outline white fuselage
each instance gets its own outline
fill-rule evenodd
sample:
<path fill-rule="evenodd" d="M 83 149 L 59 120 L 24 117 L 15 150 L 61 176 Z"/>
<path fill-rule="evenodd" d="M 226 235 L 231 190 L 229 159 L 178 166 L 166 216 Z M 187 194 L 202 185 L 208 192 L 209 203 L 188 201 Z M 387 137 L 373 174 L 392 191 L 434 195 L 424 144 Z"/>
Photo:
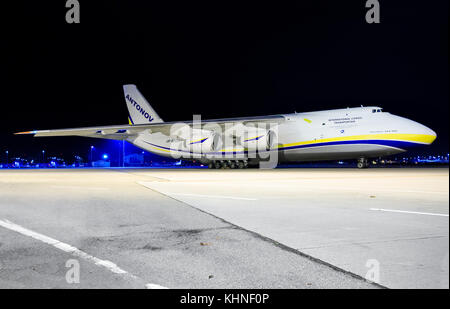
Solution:
<path fill-rule="evenodd" d="M 338 160 L 347 159 L 370 158 L 390 155 L 406 151 L 412 147 L 431 144 L 436 138 L 436 133 L 425 126 L 414 121 L 384 112 L 378 107 L 361 107 L 313 112 L 289 114 L 283 115 L 284 121 L 276 125 L 277 142 L 268 152 L 277 152 L 280 162 L 289 161 Z M 129 138 L 128 141 L 145 150 L 165 156 L 172 156 L 190 159 L 193 155 L 192 151 L 177 151 L 173 147 L 169 137 L 161 133 L 154 133 L 144 132 L 137 137 Z M 196 153 L 195 158 L 201 158 L 206 161 L 211 160 L 227 159 L 237 154 L 248 155 L 248 151 L 235 145 L 231 145 L 213 153 Z"/>

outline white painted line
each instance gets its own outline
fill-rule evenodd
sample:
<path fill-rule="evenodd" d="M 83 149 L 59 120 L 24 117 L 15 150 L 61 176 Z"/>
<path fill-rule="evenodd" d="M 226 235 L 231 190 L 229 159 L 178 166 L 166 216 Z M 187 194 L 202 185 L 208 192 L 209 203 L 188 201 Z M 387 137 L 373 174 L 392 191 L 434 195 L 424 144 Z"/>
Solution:
<path fill-rule="evenodd" d="M 168 289 L 168 288 L 158 285 L 154 284 L 147 284 L 144 286 L 148 289 Z"/>
<path fill-rule="evenodd" d="M 95 190 L 102 191 L 109 190 L 108 188 L 102 187 L 98 187 L 80 186 L 72 186 L 56 185 L 52 185 L 51 188 L 58 189 L 64 189 L 81 190 Z"/>
<path fill-rule="evenodd" d="M 376 188 L 370 187 L 372 188 L 350 187 L 343 187 L 332 185 L 334 186 L 327 187 L 327 190 L 342 191 L 361 192 L 374 193 L 372 192 L 389 193 L 406 193 L 427 194 L 448 195 L 449 191 L 434 191 L 412 190 L 397 190 L 380 188 Z M 314 190 L 317 188 L 313 186 L 302 185 L 297 189 L 302 191 L 309 190 Z M 257 186 L 259 184 L 253 184 L 253 187 Z"/>
<path fill-rule="evenodd" d="M 445 191 L 427 191 L 409 190 L 401 190 L 399 191 L 391 190 L 387 192 L 393 192 L 410 193 L 428 194 L 439 194 L 448 195 L 449 193 L 448 191 L 444 192 Z"/>
<path fill-rule="evenodd" d="M 168 195 L 185 196 L 195 197 L 206 198 L 211 198 L 224 199 L 243 200 L 251 201 L 255 201 L 258 199 L 252 198 L 237 197 L 231 196 L 212 195 L 188 194 L 182 193 L 181 193 L 164 193 Z"/>
<path fill-rule="evenodd" d="M 44 235 L 25 228 L 21 226 L 11 222 L 7 220 L 0 220 L 0 226 L 13 231 L 40 241 L 56 248 L 67 253 L 71 254 L 76 257 L 81 258 L 98 266 L 103 267 L 112 272 L 116 274 L 125 275 L 130 278 L 135 279 L 139 278 L 129 273 L 121 268 L 111 261 L 105 260 L 100 259 L 87 253 L 82 251 L 77 248 L 50 237 Z M 145 287 L 148 288 L 148 286 L 160 286 L 153 284 L 146 284 Z M 160 288 L 165 288 L 161 286 Z"/>
<path fill-rule="evenodd" d="M 212 195 L 193 194 L 185 193 L 165 192 L 166 191 L 160 190 L 157 186 L 155 187 L 151 185 L 155 182 L 146 182 L 138 181 L 137 183 L 144 186 L 148 188 L 159 192 L 160 193 L 168 195 L 185 196 L 194 197 L 207 198 L 226 199 L 239 200 L 254 201 L 259 200 L 255 198 L 239 197 L 232 196 Z"/>
<path fill-rule="evenodd" d="M 370 210 L 375 211 L 392 212 L 399 213 L 414 214 L 423 215 L 436 216 L 449 217 L 449 215 L 448 214 L 430 213 L 424 212 L 406 211 L 398 210 L 384 209 L 374 208 L 370 208 Z"/>

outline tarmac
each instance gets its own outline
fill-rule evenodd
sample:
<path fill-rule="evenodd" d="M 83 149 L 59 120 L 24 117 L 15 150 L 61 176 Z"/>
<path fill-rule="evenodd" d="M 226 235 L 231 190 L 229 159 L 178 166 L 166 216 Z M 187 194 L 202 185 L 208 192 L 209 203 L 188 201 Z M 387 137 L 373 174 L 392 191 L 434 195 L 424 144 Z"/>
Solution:
<path fill-rule="evenodd" d="M 343 169 L 209 170 L 199 169 L 100 169 L 0 170 L 0 288 L 300 288 L 449 288 L 449 168 L 412 168 L 386 169 L 378 168 L 365 170 Z M 80 271 L 79 280 L 74 280 L 73 272 L 77 263 Z"/>

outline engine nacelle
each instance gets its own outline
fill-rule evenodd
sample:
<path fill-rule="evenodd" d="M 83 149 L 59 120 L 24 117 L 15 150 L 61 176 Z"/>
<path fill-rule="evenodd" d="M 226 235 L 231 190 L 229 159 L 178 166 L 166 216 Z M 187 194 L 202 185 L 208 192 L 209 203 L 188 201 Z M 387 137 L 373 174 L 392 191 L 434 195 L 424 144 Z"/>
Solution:
<path fill-rule="evenodd" d="M 204 153 L 213 152 L 219 150 L 222 144 L 222 140 L 221 135 L 211 130 L 205 130 L 193 128 L 186 124 L 180 123 L 172 126 L 171 131 L 171 136 L 176 137 L 178 141 L 176 142 L 177 146 L 172 147 L 174 148 L 186 151 L 191 151 L 197 153 Z"/>
<path fill-rule="evenodd" d="M 220 135 L 214 132 L 208 131 L 202 131 L 201 134 L 196 133 L 196 132 L 192 135 L 192 139 L 186 140 L 186 147 L 191 151 L 197 153 L 206 153 L 213 152 L 219 150 L 222 144 L 222 139 Z"/>
<path fill-rule="evenodd" d="M 247 131 L 244 135 L 240 137 L 240 144 L 249 151 L 264 151 L 272 149 L 274 145 L 275 141 L 275 133 L 271 130 L 261 129 L 257 128 L 253 128 Z"/>

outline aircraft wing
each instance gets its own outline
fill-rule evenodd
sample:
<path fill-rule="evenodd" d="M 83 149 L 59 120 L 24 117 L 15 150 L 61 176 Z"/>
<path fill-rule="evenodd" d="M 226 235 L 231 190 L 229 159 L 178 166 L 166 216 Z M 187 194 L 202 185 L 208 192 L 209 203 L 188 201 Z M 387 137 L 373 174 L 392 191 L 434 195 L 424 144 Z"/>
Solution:
<path fill-rule="evenodd" d="M 65 129 L 43 130 L 39 130 L 20 132 L 14 134 L 17 135 L 33 135 L 36 137 L 44 137 L 67 136 L 77 136 L 98 138 L 113 139 L 124 139 L 131 135 L 136 135 L 140 132 L 144 130 L 144 128 L 136 128 L 136 126 L 126 125 L 119 125 L 115 126 L 106 126 L 92 127 L 70 128 Z"/>
<path fill-rule="evenodd" d="M 47 130 L 37 130 L 14 133 L 17 135 L 30 134 L 36 137 L 70 136 L 77 136 L 121 140 L 131 136 L 137 135 L 147 129 L 150 133 L 161 133 L 170 136 L 172 125 L 177 124 L 184 124 L 192 126 L 193 122 L 181 121 L 183 122 L 168 122 L 151 124 L 135 125 L 124 125 L 88 127 L 61 129 Z M 200 126 L 202 127 L 208 124 L 214 123 L 221 126 L 223 130 L 226 124 L 237 124 L 239 123 L 244 125 L 248 124 L 269 123 L 274 123 L 278 124 L 285 121 L 285 116 L 281 115 L 269 115 L 271 116 L 255 117 L 229 118 L 223 119 L 202 120 Z"/>

